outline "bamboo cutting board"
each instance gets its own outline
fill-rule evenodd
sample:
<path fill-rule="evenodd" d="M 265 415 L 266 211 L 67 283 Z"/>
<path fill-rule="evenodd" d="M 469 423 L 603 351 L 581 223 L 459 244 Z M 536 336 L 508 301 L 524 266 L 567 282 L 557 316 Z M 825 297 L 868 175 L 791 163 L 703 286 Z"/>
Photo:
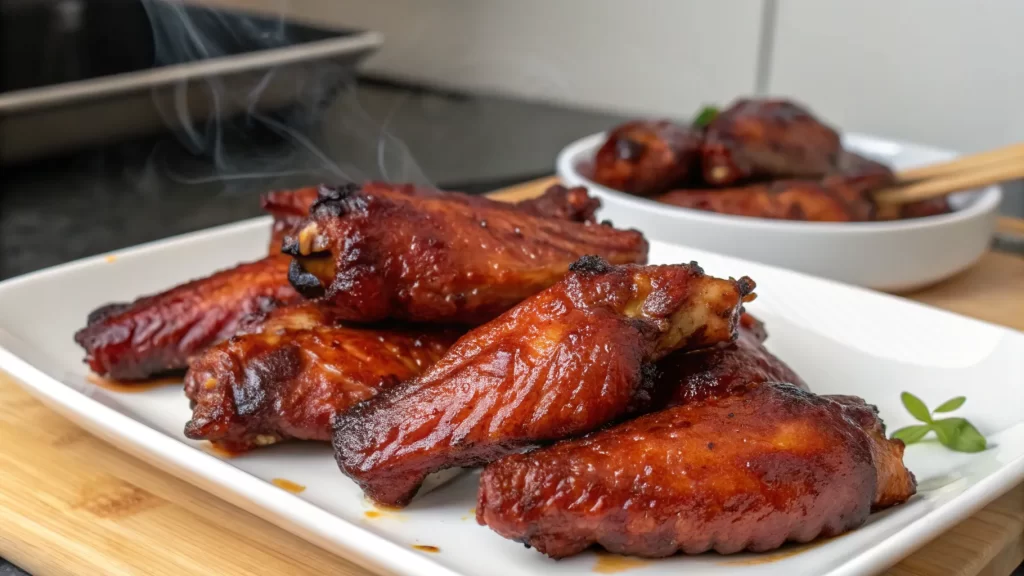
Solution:
<path fill-rule="evenodd" d="M 366 571 L 128 455 L 95 438 L 38 403 L 6 376 L 0 376 L 0 554 L 33 574 L 175 575 L 244 574 L 336 574 L 344 576 L 370 576 Z M 886 572 L 898 576 L 1007 576 L 1024 558 L 1024 489 L 1021 485 Z M 989 254 L 969 272 L 910 298 L 969 315 L 1024 330 L 1024 259 L 1002 254 Z M 550 179 L 506 190 L 501 196 L 506 199 L 524 198 L 543 191 Z"/>

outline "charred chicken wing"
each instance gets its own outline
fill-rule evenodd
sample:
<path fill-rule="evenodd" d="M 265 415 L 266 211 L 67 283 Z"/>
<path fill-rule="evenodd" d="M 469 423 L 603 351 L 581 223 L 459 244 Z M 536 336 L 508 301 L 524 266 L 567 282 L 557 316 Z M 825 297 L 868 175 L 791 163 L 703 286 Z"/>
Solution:
<path fill-rule="evenodd" d="M 592 170 L 592 177 L 594 181 L 611 188 L 643 196 L 659 193 L 684 184 L 700 172 L 701 132 L 667 121 L 635 121 L 621 125 L 611 132 L 608 138 L 597 152 Z"/>
<path fill-rule="evenodd" d="M 75 341 L 86 350 L 86 361 L 94 373 L 120 380 L 135 380 L 148 378 L 156 374 L 185 368 L 190 357 L 210 346 L 233 335 L 242 319 L 266 306 L 271 301 L 293 302 L 301 298 L 287 281 L 290 258 L 279 254 L 258 261 L 244 264 L 179 286 L 165 292 L 141 298 L 131 303 L 110 304 L 90 313 L 86 326 L 75 334 Z"/>
<path fill-rule="evenodd" d="M 763 344 L 768 335 L 762 323 L 746 312 L 740 318 L 738 335 L 735 341 L 720 343 L 705 350 L 673 353 L 657 363 L 657 370 L 651 396 L 638 396 L 635 401 L 640 409 L 648 406 L 656 408 L 677 405 L 713 396 L 731 395 L 739 393 L 750 387 L 759 386 L 767 382 L 783 382 L 792 384 L 803 390 L 808 390 L 806 383 L 785 363 L 766 349 Z"/>
<path fill-rule="evenodd" d="M 645 416 L 590 435 L 525 454 L 510 455 L 487 466 L 481 477 L 476 519 L 505 537 L 527 544 L 554 558 L 570 556 L 596 544 L 614 553 L 660 558 L 681 551 L 690 555 L 712 550 L 722 553 L 770 551 L 788 541 L 803 542 L 839 534 L 863 524 L 871 511 L 907 501 L 917 490 L 913 475 L 902 465 L 903 442 L 886 438 L 876 410 L 858 398 L 814 395 L 787 384 L 769 383 L 740 394 L 697 400 Z"/>
<path fill-rule="evenodd" d="M 443 194 L 432 196 L 368 194 L 354 185 L 340 188 L 323 188 L 301 230 L 287 240 L 283 251 L 296 257 L 289 275 L 292 285 L 307 297 L 323 296 L 343 311 L 345 320 L 364 322 L 392 319 L 422 322 L 449 322 L 475 325 L 485 322 L 561 279 L 572 262 L 584 255 L 596 254 L 615 264 L 646 262 L 648 243 L 638 231 L 623 231 L 607 226 L 536 217 L 506 205 L 462 201 L 458 195 Z"/>
<path fill-rule="evenodd" d="M 404 184 L 394 184 L 382 182 L 369 182 L 362 186 L 362 192 L 371 195 L 393 196 L 398 195 L 417 197 L 441 197 L 475 206 L 518 210 L 536 216 L 578 222 L 594 222 L 594 212 L 600 207 L 600 199 L 590 196 L 585 187 L 568 188 L 558 184 L 550 186 L 542 195 L 515 203 L 506 203 L 479 196 L 473 196 L 456 192 L 446 192 L 433 188 Z M 274 216 L 275 220 L 299 223 L 307 216 L 311 207 L 320 195 L 320 187 L 310 187 L 297 190 L 272 192 L 263 196 L 261 200 L 263 209 Z"/>
<path fill-rule="evenodd" d="M 185 392 L 193 403 L 193 416 L 184 429 L 188 438 L 210 440 L 235 452 L 290 439 L 331 441 L 331 417 L 383 389 L 415 376 L 437 361 L 458 336 L 456 332 L 425 329 L 352 328 L 336 325 L 330 311 L 310 302 L 274 310 L 264 323 L 209 349 L 193 361 L 185 380 Z"/>
<path fill-rule="evenodd" d="M 885 166 L 844 151 L 837 169 L 822 179 L 790 180 L 778 180 L 733 188 L 715 189 L 676 190 L 663 195 L 657 200 L 672 205 L 733 215 L 764 218 L 832 222 L 868 221 L 876 218 L 876 207 L 871 196 L 872 191 L 890 184 L 895 180 L 892 172 Z"/>
<path fill-rule="evenodd" d="M 725 186 L 756 178 L 820 178 L 835 167 L 841 148 L 840 138 L 836 131 L 822 123 L 801 106 L 785 100 L 762 100 L 740 99 L 713 119 L 707 127 L 701 154 L 704 180 L 711 186 Z"/>
<path fill-rule="evenodd" d="M 163 372 L 185 369 L 190 357 L 232 335 L 244 318 L 271 305 L 297 301 L 301 298 L 288 282 L 289 257 L 280 254 L 282 238 L 301 222 L 308 208 L 310 191 L 315 196 L 316 188 L 273 192 L 261 197 L 262 207 L 275 217 L 268 258 L 243 264 L 129 303 L 108 304 L 89 314 L 86 327 L 76 332 L 75 341 L 86 350 L 86 361 L 94 373 L 120 380 L 142 380 Z"/>
<path fill-rule="evenodd" d="M 133 302 L 107 305 L 90 314 L 86 327 L 76 333 L 75 340 L 86 349 L 86 361 L 95 373 L 120 380 L 140 380 L 164 372 L 184 369 L 190 357 L 234 334 L 241 320 L 275 300 L 277 305 L 302 299 L 287 281 L 291 258 L 280 254 L 282 238 L 295 233 L 320 193 L 317 187 L 295 190 L 271 192 L 261 198 L 262 208 L 275 217 L 269 258 L 255 262 L 247 263 Z M 467 204 L 494 207 L 575 222 L 592 222 L 600 201 L 589 196 L 585 189 L 554 186 L 540 197 L 515 204 L 507 204 L 464 195 L 455 195 Z M 436 190 L 409 186 L 373 183 L 366 188 L 382 196 L 450 196 Z"/>
<path fill-rule="evenodd" d="M 645 366 L 674 350 L 702 348 L 734 338 L 741 303 L 750 296 L 754 286 L 750 279 L 724 280 L 707 276 L 695 265 L 649 266 L 612 266 L 597 257 L 586 257 L 574 264 L 565 279 L 460 339 L 437 364 L 417 378 L 386 390 L 336 418 L 333 443 L 340 468 L 373 499 L 388 506 L 407 505 L 426 475 L 439 469 L 482 464 L 525 446 L 590 431 L 620 417 L 628 410 L 632 397 L 645 383 Z"/>

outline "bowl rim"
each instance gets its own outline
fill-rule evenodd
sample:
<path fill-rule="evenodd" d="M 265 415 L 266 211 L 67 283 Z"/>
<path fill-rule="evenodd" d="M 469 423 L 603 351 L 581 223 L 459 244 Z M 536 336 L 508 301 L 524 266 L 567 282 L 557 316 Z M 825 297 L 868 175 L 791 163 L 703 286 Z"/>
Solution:
<path fill-rule="evenodd" d="M 781 220 L 724 214 L 670 205 L 609 188 L 595 182 L 577 171 L 576 166 L 586 156 L 591 158 L 607 137 L 608 130 L 583 137 L 565 146 L 559 153 L 556 160 L 556 170 L 559 176 L 574 185 L 582 185 L 635 210 L 660 216 L 668 215 L 682 221 L 688 220 L 737 228 L 782 232 L 816 232 L 826 234 L 867 234 L 940 228 L 990 215 L 998 209 L 1002 199 L 1002 192 L 999 186 L 991 186 L 964 193 L 977 195 L 976 199 L 964 208 L 945 214 L 912 219 L 875 222 L 814 222 L 790 220 Z M 845 133 L 842 141 L 855 151 L 868 146 L 909 149 L 954 158 L 960 155 L 952 151 L 919 144 L 888 139 L 857 133 Z"/>

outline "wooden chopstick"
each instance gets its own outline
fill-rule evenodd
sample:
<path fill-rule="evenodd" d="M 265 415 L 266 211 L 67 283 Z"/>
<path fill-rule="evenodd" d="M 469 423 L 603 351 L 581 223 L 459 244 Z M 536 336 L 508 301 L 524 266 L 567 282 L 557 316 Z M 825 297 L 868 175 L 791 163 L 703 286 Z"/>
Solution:
<path fill-rule="evenodd" d="M 1024 142 L 988 151 L 959 157 L 953 160 L 902 171 L 896 175 L 899 182 L 907 182 L 947 175 L 1010 161 L 1016 159 L 1024 163 Z"/>
<path fill-rule="evenodd" d="M 920 201 L 943 196 L 956 192 L 983 187 L 1024 177 L 1024 143 L 977 154 L 961 157 L 949 162 L 903 171 L 896 175 L 898 185 L 874 192 L 873 196 L 876 202 L 886 204 L 902 204 Z"/>

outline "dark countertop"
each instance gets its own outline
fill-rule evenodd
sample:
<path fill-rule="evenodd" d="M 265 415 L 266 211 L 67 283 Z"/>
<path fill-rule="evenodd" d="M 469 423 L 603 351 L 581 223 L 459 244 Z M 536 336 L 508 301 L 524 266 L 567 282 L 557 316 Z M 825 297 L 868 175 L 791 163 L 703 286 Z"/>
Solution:
<path fill-rule="evenodd" d="M 263 191 L 338 180 L 375 178 L 425 183 L 477 193 L 553 173 L 555 157 L 561 148 L 579 137 L 611 127 L 625 117 L 500 97 L 458 94 L 365 79 L 356 86 L 344 89 L 321 113 L 282 114 L 267 122 L 244 118 L 223 127 L 219 146 L 207 147 L 209 154 L 196 156 L 170 134 L 86 150 L 73 155 L 3 168 L 0 184 L 0 280 L 72 260 L 149 241 L 261 215 L 257 199 Z M 282 140 L 270 128 L 284 121 L 293 134 Z"/>

